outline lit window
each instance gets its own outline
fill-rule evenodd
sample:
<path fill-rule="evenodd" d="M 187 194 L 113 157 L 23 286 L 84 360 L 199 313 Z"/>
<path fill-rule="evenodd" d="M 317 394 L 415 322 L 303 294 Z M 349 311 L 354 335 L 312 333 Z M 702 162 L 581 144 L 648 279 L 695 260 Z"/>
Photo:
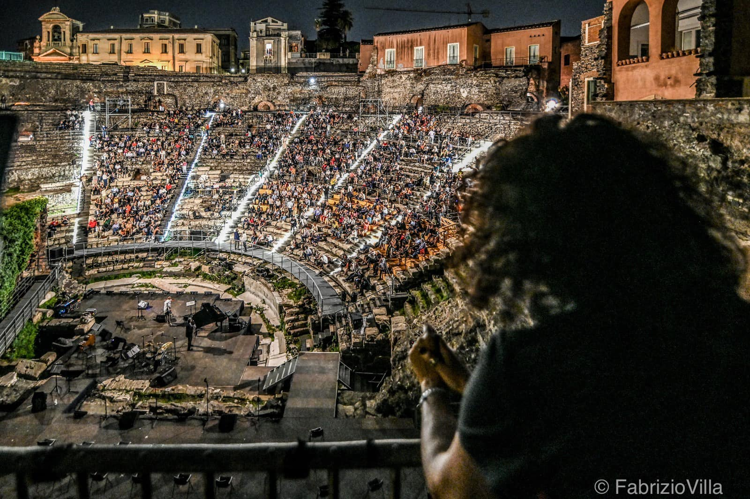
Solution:
<path fill-rule="evenodd" d="M 94 43 L 92 46 L 92 53 L 94 54 L 98 54 L 99 52 L 98 47 L 98 43 Z"/>
<path fill-rule="evenodd" d="M 161 53 L 163 54 L 167 54 L 168 52 L 168 44 L 166 43 L 162 43 L 162 49 Z"/>
<path fill-rule="evenodd" d="M 417 68 L 423 68 L 424 66 L 424 48 L 425 47 L 421 46 L 419 47 L 415 47 L 414 52 L 414 67 Z"/>
<path fill-rule="evenodd" d="M 265 47 L 265 57 L 268 58 L 272 58 L 273 56 L 273 43 L 271 42 L 266 42 Z"/>
<path fill-rule="evenodd" d="M 202 54 L 202 44 L 200 43 L 196 43 L 196 54 Z"/>
<path fill-rule="evenodd" d="M 530 64 L 538 64 L 540 60 L 539 53 L 539 45 L 529 45 L 528 51 L 529 63 Z"/>
<path fill-rule="evenodd" d="M 455 65 L 459 63 L 459 43 L 452 43 L 448 45 L 448 64 Z"/>
<path fill-rule="evenodd" d="M 388 49 L 386 50 L 385 61 L 385 68 L 388 69 L 395 69 L 396 51 L 395 49 Z"/>
<path fill-rule="evenodd" d="M 515 64 L 515 47 L 506 47 L 505 50 L 505 65 L 508 66 L 514 66 Z"/>
<path fill-rule="evenodd" d="M 144 42 L 143 45 L 143 53 L 150 53 L 150 42 Z"/>

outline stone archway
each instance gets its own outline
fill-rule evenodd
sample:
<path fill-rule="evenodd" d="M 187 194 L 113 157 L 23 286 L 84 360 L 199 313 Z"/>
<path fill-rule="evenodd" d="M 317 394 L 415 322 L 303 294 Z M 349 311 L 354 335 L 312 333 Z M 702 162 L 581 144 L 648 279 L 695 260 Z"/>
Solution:
<path fill-rule="evenodd" d="M 423 107 L 423 97 L 420 95 L 414 95 L 411 99 L 410 101 L 412 105 L 414 105 L 415 109 L 417 109 L 421 107 Z"/>
<path fill-rule="evenodd" d="M 467 106 L 464 111 L 465 114 L 472 114 L 479 113 L 484 111 L 484 109 L 481 105 L 477 104 L 474 103 Z"/>
<path fill-rule="evenodd" d="M 257 104 L 256 109 L 258 111 L 275 111 L 276 107 L 274 103 L 267 101 L 261 101 L 261 102 Z"/>

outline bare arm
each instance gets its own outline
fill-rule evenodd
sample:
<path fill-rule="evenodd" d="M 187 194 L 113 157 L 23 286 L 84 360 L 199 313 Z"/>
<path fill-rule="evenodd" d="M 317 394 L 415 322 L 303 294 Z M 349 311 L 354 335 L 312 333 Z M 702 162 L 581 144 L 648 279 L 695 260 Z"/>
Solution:
<path fill-rule="evenodd" d="M 487 483 L 473 459 L 461 445 L 457 432 L 457 422 L 450 406 L 447 391 L 438 390 L 430 395 L 422 404 L 422 460 L 427 484 L 432 496 L 437 499 L 484 498 L 492 497 Z M 462 392 L 468 375 L 463 366 L 457 367 L 457 358 L 431 328 L 425 328 L 425 334 L 419 338 L 412 348 L 410 355 L 412 367 L 420 382 L 423 391 L 432 388 L 439 388 L 445 390 L 452 388 Z"/>

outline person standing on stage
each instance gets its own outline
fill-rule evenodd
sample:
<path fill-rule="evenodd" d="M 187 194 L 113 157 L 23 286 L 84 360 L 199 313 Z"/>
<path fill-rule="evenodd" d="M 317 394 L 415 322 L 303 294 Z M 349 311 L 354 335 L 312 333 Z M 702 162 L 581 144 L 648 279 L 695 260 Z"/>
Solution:
<path fill-rule="evenodd" d="M 192 343 L 196 330 L 195 323 L 191 316 L 186 323 L 186 330 L 185 332 L 188 344 L 187 350 L 190 351 L 192 350 Z"/>
<path fill-rule="evenodd" d="M 172 310 L 171 312 L 172 304 L 172 299 L 170 295 L 164 302 L 163 308 L 163 312 L 165 317 L 165 320 L 167 324 L 171 324 L 171 318 Z"/>

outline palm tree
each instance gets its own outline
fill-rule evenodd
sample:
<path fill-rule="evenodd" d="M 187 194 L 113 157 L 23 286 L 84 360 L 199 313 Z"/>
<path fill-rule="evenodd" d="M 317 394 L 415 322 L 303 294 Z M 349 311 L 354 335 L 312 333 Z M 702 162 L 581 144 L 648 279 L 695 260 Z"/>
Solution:
<path fill-rule="evenodd" d="M 344 42 L 347 43 L 347 33 L 352 29 L 353 25 L 353 16 L 352 12 L 347 9 L 341 11 L 341 16 L 338 20 L 338 26 L 344 35 Z"/>

